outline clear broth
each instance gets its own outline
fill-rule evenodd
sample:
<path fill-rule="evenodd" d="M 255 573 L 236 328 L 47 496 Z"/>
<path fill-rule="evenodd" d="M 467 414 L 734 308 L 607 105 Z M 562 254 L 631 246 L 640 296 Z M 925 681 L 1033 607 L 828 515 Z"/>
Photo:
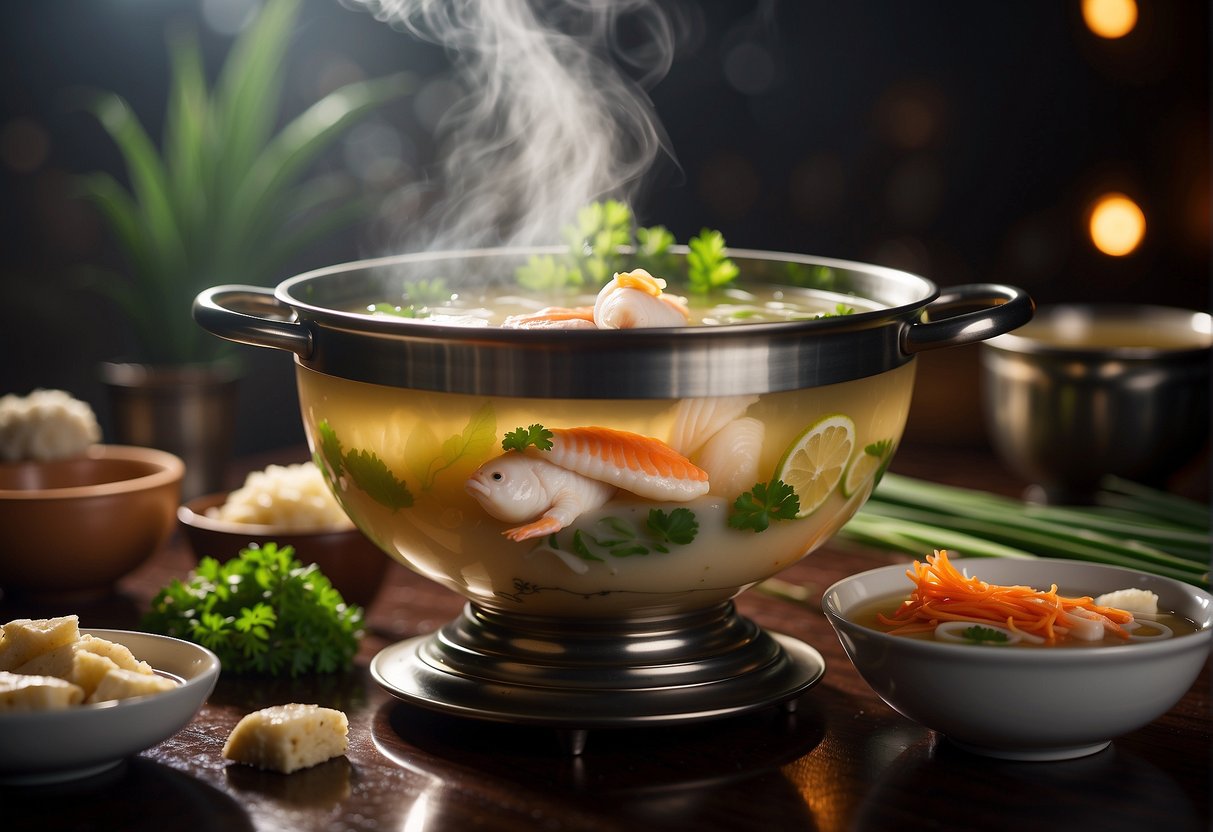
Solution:
<path fill-rule="evenodd" d="M 858 606 L 846 617 L 857 624 L 881 632 L 888 632 L 891 628 L 881 623 L 876 616 L 883 615 L 889 618 L 907 599 L 908 593 L 890 594 Z M 1114 635 L 1107 635 L 1102 640 L 1092 641 L 1077 639 L 1061 638 L 1052 643 L 1036 644 L 1025 640 L 1014 644 L 992 643 L 975 643 L 971 646 L 1047 648 L 1092 647 L 1111 646 L 1139 643 Z M 1201 629 L 1195 622 L 1172 611 L 1161 611 L 1156 614 L 1142 614 L 1139 619 L 1145 629 L 1152 622 L 1158 622 L 1170 628 L 1174 637 L 1193 634 Z M 901 637 L 945 643 L 943 639 L 937 639 L 933 631 L 906 634 Z M 1083 597 L 1085 593 L 1060 591 L 1061 595 L 1069 597 Z"/>

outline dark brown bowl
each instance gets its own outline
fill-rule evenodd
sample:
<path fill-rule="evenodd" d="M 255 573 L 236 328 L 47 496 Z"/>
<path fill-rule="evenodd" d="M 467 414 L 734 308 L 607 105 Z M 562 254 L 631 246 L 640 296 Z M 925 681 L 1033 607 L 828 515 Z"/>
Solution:
<path fill-rule="evenodd" d="M 252 543 L 262 545 L 272 542 L 280 546 L 292 546 L 298 559 L 305 564 L 315 563 L 347 601 L 368 607 L 377 595 L 390 560 L 388 556 L 356 528 L 308 530 L 280 529 L 270 525 L 231 522 L 207 516 L 207 510 L 223 504 L 228 496 L 225 492 L 201 496 L 188 501 L 178 508 L 177 517 L 195 556 L 199 558 L 207 556 L 226 562 Z"/>
<path fill-rule="evenodd" d="M 98 444 L 79 457 L 57 461 L 0 463 L 0 587 L 6 594 L 63 597 L 102 594 L 111 590 L 115 582 L 145 562 L 172 533 L 174 508 L 179 504 L 184 462 L 172 453 L 142 447 Z"/>

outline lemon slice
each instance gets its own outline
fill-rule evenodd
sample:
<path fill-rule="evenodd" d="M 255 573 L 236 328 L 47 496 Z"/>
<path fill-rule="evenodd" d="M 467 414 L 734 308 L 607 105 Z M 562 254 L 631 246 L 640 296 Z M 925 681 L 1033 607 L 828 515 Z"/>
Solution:
<path fill-rule="evenodd" d="M 865 446 L 861 452 L 855 455 L 848 468 L 842 482 L 842 494 L 848 498 L 857 492 L 883 468 L 890 456 L 892 448 L 892 441 L 887 439 Z"/>
<path fill-rule="evenodd" d="M 844 414 L 825 416 L 806 430 L 788 447 L 779 463 L 777 477 L 794 489 L 799 499 L 800 507 L 797 518 L 807 517 L 822 505 L 839 484 L 855 445 L 855 428 L 852 420 Z"/>

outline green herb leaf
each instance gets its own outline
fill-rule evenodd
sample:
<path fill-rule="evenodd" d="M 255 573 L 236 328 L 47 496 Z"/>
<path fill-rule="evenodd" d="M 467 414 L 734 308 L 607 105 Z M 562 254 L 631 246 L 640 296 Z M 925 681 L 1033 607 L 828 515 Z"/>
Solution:
<path fill-rule="evenodd" d="M 768 483 L 756 483 L 751 490 L 740 495 L 734 503 L 728 522 L 731 527 L 739 529 L 750 529 L 757 533 L 767 529 L 771 521 L 794 519 L 800 507 L 799 500 L 793 488 L 781 480 L 775 479 Z"/>
<path fill-rule="evenodd" d="M 692 292 L 704 294 L 729 284 L 739 275 L 739 269 L 733 261 L 727 257 L 723 235 L 718 231 L 704 229 L 698 236 L 691 239 L 688 244 L 689 250 L 687 256 L 689 288 Z"/>
<path fill-rule="evenodd" d="M 967 640 L 976 643 L 1005 643 L 1009 641 L 1007 634 L 999 630 L 979 625 L 975 625 L 961 631 L 960 635 Z"/>
<path fill-rule="evenodd" d="M 647 526 L 650 533 L 656 541 L 684 545 L 691 543 L 696 537 L 699 527 L 696 516 L 689 508 L 678 508 L 667 514 L 661 509 L 650 509 L 647 522 Z"/>
<path fill-rule="evenodd" d="M 185 580 L 174 579 L 157 593 L 141 623 L 148 630 L 200 643 L 218 654 L 225 672 L 299 675 L 310 672 L 332 672 L 351 667 L 362 632 L 362 609 L 348 604 L 315 565 L 305 566 L 294 557 L 294 549 L 269 543 L 262 547 L 246 547 L 237 557 L 222 564 L 205 556 Z"/>
<path fill-rule="evenodd" d="M 318 456 L 322 459 L 314 460 L 323 471 L 327 467 L 330 479 L 335 481 L 342 473 L 344 469 L 342 446 L 335 432 L 327 420 L 322 420 L 317 424 L 316 428 L 319 439 L 319 451 Z"/>
<path fill-rule="evenodd" d="M 346 468 L 354 484 L 382 505 L 393 510 L 410 507 L 413 503 L 413 496 L 404 482 L 396 478 L 392 472 L 373 452 L 355 449 L 346 454 L 343 460 Z"/>
<path fill-rule="evenodd" d="M 563 259 L 559 260 L 550 255 L 532 255 L 524 265 L 518 267 L 515 274 L 516 280 L 522 288 L 539 293 L 554 293 L 584 285 L 585 281 L 581 271 L 575 266 Z"/>
<path fill-rule="evenodd" d="M 521 452 L 527 447 L 532 445 L 539 450 L 550 450 L 552 446 L 551 438 L 554 434 L 539 424 L 533 424 L 526 428 L 520 427 L 513 431 L 507 432 L 501 444 L 504 451 L 516 450 Z"/>

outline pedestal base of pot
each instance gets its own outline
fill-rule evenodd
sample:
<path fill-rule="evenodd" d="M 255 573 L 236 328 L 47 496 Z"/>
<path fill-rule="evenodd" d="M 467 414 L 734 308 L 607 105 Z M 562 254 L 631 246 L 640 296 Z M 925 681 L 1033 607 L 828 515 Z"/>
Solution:
<path fill-rule="evenodd" d="M 642 619 L 575 620 L 502 614 L 467 605 L 462 615 L 433 634 L 410 639 L 384 649 L 371 662 L 372 677 L 392 695 L 414 704 L 453 715 L 495 721 L 546 726 L 571 732 L 572 753 L 579 753 L 589 729 L 684 723 L 735 715 L 791 701 L 823 677 L 825 663 L 818 651 L 792 638 L 766 631 L 738 614 L 731 602 L 702 611 Z"/>

